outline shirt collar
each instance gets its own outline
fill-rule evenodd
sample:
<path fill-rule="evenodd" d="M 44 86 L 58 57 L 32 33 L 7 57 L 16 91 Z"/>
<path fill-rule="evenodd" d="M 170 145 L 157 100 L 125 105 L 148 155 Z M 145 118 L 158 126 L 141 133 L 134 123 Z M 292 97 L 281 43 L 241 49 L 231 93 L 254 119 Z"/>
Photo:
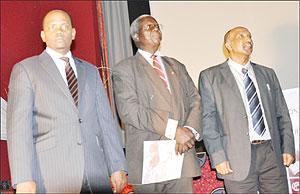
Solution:
<path fill-rule="evenodd" d="M 147 59 L 151 59 L 152 54 L 148 52 L 141 49 L 138 49 L 138 51 L 143 57 Z M 153 54 L 156 55 L 158 57 L 160 57 L 160 53 L 161 52 L 157 51 Z"/>
<path fill-rule="evenodd" d="M 228 65 L 234 69 L 242 74 L 242 69 L 244 68 L 248 70 L 252 69 L 251 68 L 251 64 L 249 60 L 245 65 L 243 65 L 238 63 L 234 61 L 230 58 L 228 60 Z"/>
<path fill-rule="evenodd" d="M 55 50 L 48 47 L 46 47 L 46 52 L 52 57 L 50 58 L 56 59 L 60 59 L 62 57 L 68 57 L 71 61 L 72 57 L 71 51 L 68 51 L 66 55 L 63 55 L 55 51 Z"/>

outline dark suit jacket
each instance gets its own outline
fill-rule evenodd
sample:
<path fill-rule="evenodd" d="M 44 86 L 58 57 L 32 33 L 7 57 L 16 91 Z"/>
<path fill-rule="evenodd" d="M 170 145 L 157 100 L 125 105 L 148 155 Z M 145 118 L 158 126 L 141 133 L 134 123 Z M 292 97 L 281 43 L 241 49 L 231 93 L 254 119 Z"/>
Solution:
<path fill-rule="evenodd" d="M 210 156 L 211 162 L 213 167 L 223 161 L 228 160 L 234 173 L 224 176 L 223 178 L 234 180 L 243 180 L 248 175 L 251 159 L 251 147 L 248 130 L 248 122 L 246 112 L 238 86 L 232 73 L 226 61 L 222 64 L 209 68 L 201 72 L 199 78 L 199 86 L 201 98 L 202 111 L 203 137 L 206 148 Z M 293 131 L 288 109 L 279 83 L 274 71 L 272 69 L 253 63 L 251 63 L 256 77 L 266 118 L 270 131 L 272 145 L 276 153 L 277 161 L 282 173 L 285 174 L 285 170 L 282 159 L 282 153 L 286 153 L 295 154 Z"/>
<path fill-rule="evenodd" d="M 168 118 L 175 119 L 179 121 L 178 125 L 183 126 L 190 126 L 197 130 L 200 130 L 200 97 L 191 79 L 186 70 L 184 65 L 173 59 L 166 57 L 162 57 L 168 77 L 171 89 L 171 95 L 161 80 L 147 61 L 138 52 L 136 55 L 120 62 L 113 70 L 113 84 L 116 104 L 121 120 L 125 124 L 126 136 L 126 155 L 129 168 L 129 182 L 137 184 L 142 182 L 143 152 L 143 141 L 166 139 L 165 134 L 165 130 Z M 196 159 L 195 153 L 195 149 L 191 149 L 185 156 L 182 173 L 182 177 L 191 177 L 198 176 L 200 172 L 199 165 Z"/>
<path fill-rule="evenodd" d="M 97 68 L 85 61 L 74 58 L 78 77 L 79 103 L 77 108 L 68 88 L 51 57 L 45 51 L 41 54 L 24 60 L 15 65 L 11 74 L 9 88 L 7 113 L 8 143 L 9 159 L 13 185 L 30 180 L 36 181 L 38 193 L 79 193 L 82 185 L 84 171 L 86 171 L 91 186 L 98 190 L 111 190 L 109 176 L 113 171 L 126 170 L 126 163 L 118 132 L 118 125 L 112 116 L 107 97 L 100 78 Z"/>

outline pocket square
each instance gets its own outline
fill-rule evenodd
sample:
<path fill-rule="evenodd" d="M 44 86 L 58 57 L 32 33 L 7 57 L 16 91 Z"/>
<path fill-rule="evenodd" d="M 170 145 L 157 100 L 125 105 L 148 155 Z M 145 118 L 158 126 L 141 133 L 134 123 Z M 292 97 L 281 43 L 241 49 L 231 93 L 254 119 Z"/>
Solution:
<path fill-rule="evenodd" d="M 270 91 L 270 87 L 269 84 L 266 84 L 268 91 Z"/>

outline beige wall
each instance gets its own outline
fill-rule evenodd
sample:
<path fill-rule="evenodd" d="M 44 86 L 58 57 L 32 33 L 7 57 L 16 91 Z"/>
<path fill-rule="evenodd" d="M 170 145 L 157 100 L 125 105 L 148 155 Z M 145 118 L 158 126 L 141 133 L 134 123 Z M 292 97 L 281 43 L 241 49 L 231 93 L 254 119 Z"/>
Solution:
<path fill-rule="evenodd" d="M 225 61 L 222 49 L 223 35 L 231 28 L 239 25 L 247 27 L 251 31 L 254 43 L 254 51 L 252 55 L 252 61 L 275 69 L 281 83 L 283 89 L 299 87 L 299 6 L 299 2 L 205 2 L 192 2 L 181 1 L 167 2 L 150 1 L 151 14 L 163 25 L 163 39 L 161 49 L 162 54 L 174 57 L 184 63 L 196 85 L 198 81 L 198 76 L 201 70 Z"/>

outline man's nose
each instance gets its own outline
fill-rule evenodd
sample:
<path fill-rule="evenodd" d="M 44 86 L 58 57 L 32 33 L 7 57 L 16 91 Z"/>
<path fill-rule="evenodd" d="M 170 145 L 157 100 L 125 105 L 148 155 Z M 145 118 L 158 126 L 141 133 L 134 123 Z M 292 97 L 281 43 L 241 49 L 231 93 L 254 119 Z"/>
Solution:
<path fill-rule="evenodd" d="M 252 41 L 251 37 L 247 37 L 246 35 L 245 40 L 245 41 L 251 43 L 252 45 Z"/>
<path fill-rule="evenodd" d="M 153 29 L 153 31 L 160 31 L 160 29 L 158 25 L 155 25 Z"/>
<path fill-rule="evenodd" d="M 65 30 L 61 27 L 57 27 L 55 30 L 56 33 L 61 33 Z"/>

